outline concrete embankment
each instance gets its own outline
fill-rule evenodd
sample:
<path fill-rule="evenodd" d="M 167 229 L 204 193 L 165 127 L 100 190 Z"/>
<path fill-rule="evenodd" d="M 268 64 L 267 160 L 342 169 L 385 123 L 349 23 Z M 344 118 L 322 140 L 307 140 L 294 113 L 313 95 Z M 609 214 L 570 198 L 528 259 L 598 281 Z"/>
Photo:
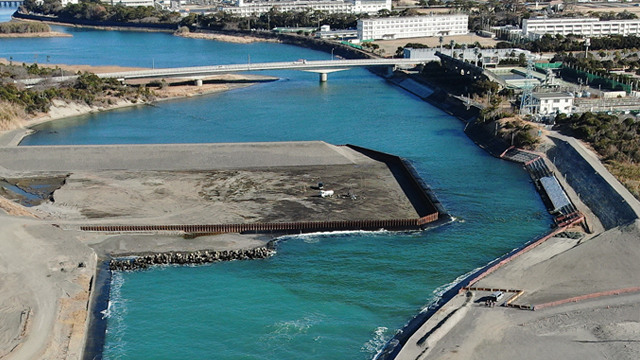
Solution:
<path fill-rule="evenodd" d="M 617 182 L 597 160 L 590 162 L 587 157 L 566 141 L 558 137 L 552 137 L 555 146 L 547 151 L 548 156 L 563 175 L 566 181 L 575 191 L 581 199 L 599 219 L 606 230 L 629 223 L 638 218 L 638 215 L 631 205 L 637 202 L 629 193 L 626 200 L 620 193 L 626 190 L 620 183 L 617 190 L 611 182 Z M 607 175 L 610 177 L 609 181 L 603 177 Z M 599 170 L 594 169 L 598 164 Z"/>
<path fill-rule="evenodd" d="M 304 142 L 254 143 L 206 144 L 164 144 L 142 145 L 98 145 L 76 146 L 29 146 L 0 148 L 0 166 L 8 170 L 17 171 L 92 171 L 124 169 L 129 171 L 140 170 L 169 170 L 167 171 L 254 168 L 261 168 L 283 166 L 354 164 L 338 147 L 319 141 Z"/>
<path fill-rule="evenodd" d="M 388 81 L 419 97 L 425 101 L 451 115 L 456 117 L 464 122 L 470 122 L 476 119 L 479 113 L 480 109 L 473 105 L 465 103 L 451 94 L 441 89 L 436 85 L 428 82 L 420 75 L 407 74 L 400 71 L 395 71 L 392 76 L 386 77 Z M 373 70 L 374 73 L 384 77 L 384 75 L 381 70 Z"/>
<path fill-rule="evenodd" d="M 183 252 L 159 253 L 149 255 L 139 256 L 132 259 L 114 259 L 109 262 L 109 269 L 112 271 L 126 271 L 144 269 L 154 265 L 168 265 L 172 264 L 181 265 L 200 265 L 209 263 L 225 261 L 261 259 L 267 258 L 273 255 L 275 251 L 273 242 L 269 242 L 266 247 L 260 247 L 252 249 L 224 251 L 208 251 L 208 250 L 184 253 Z"/>

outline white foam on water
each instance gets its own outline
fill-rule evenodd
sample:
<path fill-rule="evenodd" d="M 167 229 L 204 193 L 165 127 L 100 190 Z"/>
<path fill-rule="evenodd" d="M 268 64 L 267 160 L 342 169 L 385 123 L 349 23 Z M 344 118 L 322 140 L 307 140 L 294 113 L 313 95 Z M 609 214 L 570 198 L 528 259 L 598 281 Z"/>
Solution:
<path fill-rule="evenodd" d="M 445 293 L 466 278 L 481 269 L 483 267 L 478 267 L 464 274 L 459 276 L 451 282 L 443 285 L 437 288 L 433 291 L 433 295 L 432 297 L 425 307 L 422 308 L 421 312 L 424 312 L 428 310 L 433 307 L 442 296 Z"/>
<path fill-rule="evenodd" d="M 105 343 L 103 354 L 105 360 L 115 360 L 123 358 L 126 354 L 127 343 L 123 340 L 127 329 L 125 319 L 127 312 L 127 300 L 124 299 L 121 293 L 122 288 L 125 282 L 124 275 L 120 272 L 116 271 L 112 273 L 110 295 L 110 299 L 106 310 L 102 312 L 104 318 L 109 322 L 107 334 L 108 339 Z"/>
<path fill-rule="evenodd" d="M 374 332 L 373 337 L 361 347 L 361 352 L 368 353 L 366 354 L 374 355 L 373 358 L 378 357 L 380 352 L 382 351 L 386 343 L 392 338 L 393 334 L 390 333 L 388 328 L 380 326 L 376 328 Z"/>
<path fill-rule="evenodd" d="M 383 234 L 389 234 L 393 232 L 382 229 L 373 231 L 357 230 L 348 230 L 317 232 L 307 233 L 303 234 L 285 235 L 276 240 L 300 239 L 311 242 L 317 242 L 321 238 L 337 237 L 344 236 L 360 235 Z"/>
<path fill-rule="evenodd" d="M 323 321 L 323 315 L 321 314 L 313 313 L 302 318 L 293 320 L 281 321 L 269 326 L 273 330 L 262 338 L 263 342 L 270 344 L 270 346 L 275 347 L 284 346 L 296 337 L 307 333 L 308 330 L 313 326 Z"/>

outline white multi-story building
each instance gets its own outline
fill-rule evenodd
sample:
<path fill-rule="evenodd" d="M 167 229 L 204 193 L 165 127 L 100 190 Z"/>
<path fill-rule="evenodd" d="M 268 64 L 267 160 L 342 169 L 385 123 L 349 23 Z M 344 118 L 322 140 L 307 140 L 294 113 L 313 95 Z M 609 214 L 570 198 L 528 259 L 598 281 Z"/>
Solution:
<path fill-rule="evenodd" d="M 77 0 L 61 0 L 61 5 L 64 7 L 69 4 L 77 4 L 80 2 Z"/>
<path fill-rule="evenodd" d="M 222 10 L 238 16 L 243 17 L 254 15 L 258 16 L 268 12 L 273 8 L 281 12 L 290 11 L 304 11 L 302 10 L 324 11 L 328 13 L 358 13 L 377 14 L 381 9 L 391 10 L 391 0 L 316 0 L 294 1 L 261 1 L 245 2 L 242 0 L 238 0 L 236 7 L 226 7 Z"/>
<path fill-rule="evenodd" d="M 589 37 L 596 37 L 617 34 L 626 36 L 631 35 L 640 34 L 640 19 L 622 20 L 615 20 L 601 21 L 597 18 L 554 18 L 550 19 L 522 19 L 522 28 L 523 36 L 534 38 L 544 34 L 559 34 L 565 36 L 569 34 L 581 35 Z"/>
<path fill-rule="evenodd" d="M 359 40 L 378 40 L 436 36 L 464 35 L 468 33 L 468 15 L 460 14 L 453 15 L 436 15 L 409 17 L 398 17 L 378 18 L 358 20 L 357 30 Z"/>
<path fill-rule="evenodd" d="M 573 94 L 567 93 L 533 93 L 532 96 L 534 108 L 534 112 L 543 115 L 549 115 L 561 113 L 571 114 L 573 105 L 574 98 Z"/>

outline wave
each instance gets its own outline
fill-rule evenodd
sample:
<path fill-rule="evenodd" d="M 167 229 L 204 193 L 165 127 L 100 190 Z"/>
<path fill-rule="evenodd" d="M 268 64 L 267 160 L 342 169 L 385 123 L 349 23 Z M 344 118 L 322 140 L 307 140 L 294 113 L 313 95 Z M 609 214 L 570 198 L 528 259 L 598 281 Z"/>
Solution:
<path fill-rule="evenodd" d="M 127 301 L 122 295 L 122 288 L 125 282 L 124 275 L 120 272 L 113 272 L 111 281 L 110 298 L 107 309 L 102 312 L 104 318 L 108 319 L 108 326 L 106 335 L 107 339 L 103 352 L 104 360 L 115 360 L 123 358 L 126 354 L 127 344 L 124 338 L 127 328 L 125 320 L 127 312 Z"/>
<path fill-rule="evenodd" d="M 442 295 L 462 281 L 473 274 L 484 267 L 478 267 L 464 274 L 459 276 L 451 282 L 443 285 L 439 287 L 434 290 L 432 298 L 428 301 L 427 305 L 422 308 L 420 312 L 424 312 L 435 306 L 438 301 L 442 296 Z"/>
<path fill-rule="evenodd" d="M 392 338 L 393 334 L 389 333 L 388 327 L 381 327 L 376 328 L 374 332 L 373 337 L 361 347 L 361 352 L 363 352 L 373 356 L 374 359 L 378 357 L 380 352 L 384 349 L 384 347 L 388 341 Z"/>

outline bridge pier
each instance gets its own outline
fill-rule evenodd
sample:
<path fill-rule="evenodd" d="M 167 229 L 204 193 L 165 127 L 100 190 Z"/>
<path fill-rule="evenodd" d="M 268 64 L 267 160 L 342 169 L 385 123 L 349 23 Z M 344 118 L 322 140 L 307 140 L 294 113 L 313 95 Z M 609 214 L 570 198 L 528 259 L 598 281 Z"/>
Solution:
<path fill-rule="evenodd" d="M 320 72 L 319 77 L 320 82 L 327 82 L 328 76 L 328 74 L 326 73 L 321 73 Z"/>
<path fill-rule="evenodd" d="M 198 87 L 200 87 L 204 84 L 203 83 L 202 79 L 198 79 L 194 80 L 194 85 Z"/>

